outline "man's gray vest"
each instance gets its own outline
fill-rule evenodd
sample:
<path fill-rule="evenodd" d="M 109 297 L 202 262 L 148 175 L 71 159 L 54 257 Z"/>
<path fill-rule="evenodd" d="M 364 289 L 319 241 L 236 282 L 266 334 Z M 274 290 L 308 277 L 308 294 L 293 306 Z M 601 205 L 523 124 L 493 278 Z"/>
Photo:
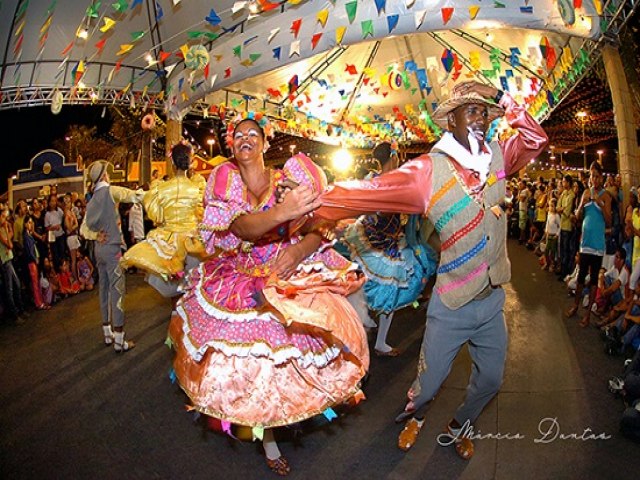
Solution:
<path fill-rule="evenodd" d="M 450 158 L 442 152 L 436 150 L 429 153 L 433 163 L 433 186 L 431 203 L 426 215 L 435 227 L 441 242 L 440 262 L 437 273 L 435 288 L 445 306 L 451 309 L 458 309 L 480 295 L 492 286 L 497 286 L 510 281 L 511 269 L 506 247 L 507 215 L 499 206 L 504 204 L 506 190 L 505 183 L 504 162 L 499 145 L 494 142 L 491 146 L 493 154 L 487 182 L 479 195 L 473 196 L 456 170 Z M 491 209 L 501 212 L 499 218 Z"/>

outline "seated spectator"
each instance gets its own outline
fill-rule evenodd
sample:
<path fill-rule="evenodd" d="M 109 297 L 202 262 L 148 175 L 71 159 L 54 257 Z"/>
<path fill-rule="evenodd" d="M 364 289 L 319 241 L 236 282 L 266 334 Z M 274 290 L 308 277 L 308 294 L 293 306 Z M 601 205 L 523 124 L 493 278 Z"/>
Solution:
<path fill-rule="evenodd" d="M 88 291 L 93 290 L 94 286 L 93 274 L 94 272 L 94 267 L 89 258 L 85 254 L 81 249 L 78 253 L 77 272 L 78 279 L 80 286 L 81 291 L 87 290 Z"/>
<path fill-rule="evenodd" d="M 564 279 L 566 285 L 569 290 L 570 294 L 575 295 L 575 291 L 577 286 L 577 279 L 579 271 L 579 264 L 580 254 L 578 251 L 575 256 L 575 267 L 572 273 L 567 275 Z M 585 281 L 588 284 L 590 281 L 590 276 L 591 275 L 587 274 Z M 588 293 L 588 289 L 584 289 L 586 290 L 582 293 Z"/>
<path fill-rule="evenodd" d="M 603 333 L 605 340 L 605 351 L 610 355 L 616 355 L 624 353 L 634 342 L 640 335 L 640 282 L 637 282 L 632 302 L 629 305 L 625 315 L 617 320 L 614 325 L 608 324 L 603 327 Z"/>
<path fill-rule="evenodd" d="M 63 295 L 71 295 L 79 293 L 80 289 L 80 284 L 76 281 L 71 272 L 70 267 L 69 260 L 66 258 L 62 261 L 58 275 L 60 283 L 60 293 Z"/>
<path fill-rule="evenodd" d="M 49 285 L 51 301 L 48 303 L 52 304 L 57 302 L 61 293 L 60 290 L 60 280 L 57 273 L 53 267 L 53 263 L 50 256 L 44 258 L 43 263 L 43 275 Z"/>
<path fill-rule="evenodd" d="M 602 316 L 606 314 L 610 308 L 617 305 L 629 296 L 627 291 L 629 282 L 629 277 L 630 273 L 626 265 L 626 252 L 622 247 L 618 247 L 614 255 L 614 265 L 605 273 L 602 268 L 598 281 L 598 287 L 596 295 L 597 313 Z"/>

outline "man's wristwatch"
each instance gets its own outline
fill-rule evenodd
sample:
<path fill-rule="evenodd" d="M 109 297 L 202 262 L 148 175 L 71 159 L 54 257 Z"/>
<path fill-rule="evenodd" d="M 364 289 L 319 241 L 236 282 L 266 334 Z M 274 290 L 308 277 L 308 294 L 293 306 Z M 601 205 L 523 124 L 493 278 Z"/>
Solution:
<path fill-rule="evenodd" d="M 500 90 L 498 90 L 496 96 L 495 94 L 494 100 L 496 104 L 500 104 L 499 103 L 502 98 L 504 94 L 504 91 Z"/>

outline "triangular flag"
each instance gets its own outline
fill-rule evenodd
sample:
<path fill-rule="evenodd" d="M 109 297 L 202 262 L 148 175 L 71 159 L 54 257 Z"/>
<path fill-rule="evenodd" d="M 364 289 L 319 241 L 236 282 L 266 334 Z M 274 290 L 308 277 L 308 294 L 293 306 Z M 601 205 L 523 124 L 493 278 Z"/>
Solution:
<path fill-rule="evenodd" d="M 240 44 L 232 49 L 233 53 L 233 55 L 239 58 L 241 58 L 241 53 L 242 47 Z"/>
<path fill-rule="evenodd" d="M 419 29 L 423 23 L 426 15 L 426 10 L 427 9 L 416 12 L 414 16 L 415 22 L 415 29 Z"/>
<path fill-rule="evenodd" d="M 183 60 L 186 58 L 189 50 L 189 46 L 186 44 L 182 44 L 184 45 L 180 46 L 180 53 Z"/>
<path fill-rule="evenodd" d="M 241 10 L 247 5 L 248 1 L 236 1 L 233 6 L 231 10 L 233 14 L 234 14 Z"/>
<path fill-rule="evenodd" d="M 342 26 L 338 27 L 337 27 L 335 31 L 336 38 L 336 42 L 337 44 L 341 44 L 346 31 L 346 27 Z"/>
<path fill-rule="evenodd" d="M 293 42 L 292 42 L 289 53 L 289 58 L 290 58 L 294 55 L 300 55 L 300 42 L 301 41 L 297 40 Z"/>
<path fill-rule="evenodd" d="M 452 7 L 443 7 L 441 10 L 442 17 L 443 21 L 444 26 L 448 23 L 452 16 L 454 12 L 454 8 Z"/>
<path fill-rule="evenodd" d="M 357 9 L 357 1 L 353 1 L 345 4 L 345 8 L 348 16 L 349 22 L 349 23 L 353 23 L 354 20 L 356 15 Z"/>
<path fill-rule="evenodd" d="M 71 41 L 65 48 L 61 53 L 61 56 L 65 56 L 72 48 L 74 44 L 74 41 Z"/>
<path fill-rule="evenodd" d="M 171 54 L 170 52 L 160 51 L 159 54 L 159 61 L 161 62 L 165 62 L 167 58 L 171 56 Z"/>
<path fill-rule="evenodd" d="M 272 29 L 269 35 L 268 39 L 268 43 L 270 43 L 280 30 L 280 28 L 274 28 L 276 29 Z"/>
<path fill-rule="evenodd" d="M 102 39 L 97 43 L 96 42 L 95 47 L 100 51 L 102 51 L 106 43 L 106 39 Z"/>
<path fill-rule="evenodd" d="M 387 16 L 388 32 L 389 33 L 390 33 L 395 29 L 398 24 L 399 19 L 399 15 L 397 14 L 393 14 L 395 15 L 391 15 Z"/>
<path fill-rule="evenodd" d="M 134 46 L 135 45 L 129 44 L 122 44 L 120 45 L 120 49 L 117 53 L 117 55 L 123 55 L 129 52 Z"/>
<path fill-rule="evenodd" d="M 324 33 L 320 32 L 315 34 L 314 34 L 311 41 L 312 49 L 312 50 L 315 49 L 319 41 L 323 34 Z"/>
<path fill-rule="evenodd" d="M 293 34 L 295 39 L 296 37 L 297 39 L 302 22 L 302 19 L 293 20 L 290 30 Z"/>
<path fill-rule="evenodd" d="M 265 429 L 262 427 L 257 426 L 252 428 L 252 438 L 253 440 L 257 439 L 259 440 L 263 440 L 264 430 Z"/>
<path fill-rule="evenodd" d="M 470 6 L 469 8 L 469 12 L 471 20 L 475 20 L 480 9 L 480 7 L 478 6 Z"/>
<path fill-rule="evenodd" d="M 327 9 L 319 11 L 316 15 L 316 19 L 321 23 L 322 27 L 325 27 L 328 18 L 329 12 Z"/>
<path fill-rule="evenodd" d="M 126 0 L 118 0 L 117 2 L 112 4 L 113 9 L 117 11 L 118 13 L 122 13 L 126 11 L 128 4 Z"/>
<path fill-rule="evenodd" d="M 145 32 L 143 31 L 137 31 L 131 33 L 132 39 L 134 42 L 138 40 L 144 36 Z"/>
<path fill-rule="evenodd" d="M 281 47 L 276 47 L 276 48 L 272 50 L 273 54 L 273 58 L 280 60 L 281 56 Z"/>
<path fill-rule="evenodd" d="M 97 18 L 99 17 L 98 10 L 100 6 L 101 2 L 97 1 L 99 2 L 93 3 L 86 10 L 86 16 L 92 18 Z"/>
<path fill-rule="evenodd" d="M 373 20 L 366 20 L 361 22 L 362 36 L 363 39 L 367 37 L 368 35 L 373 36 L 374 33 L 373 28 Z"/>
<path fill-rule="evenodd" d="M 279 3 L 271 3 L 267 0 L 258 0 L 260 7 L 261 12 L 266 12 L 275 9 L 279 7 Z"/>
<path fill-rule="evenodd" d="M 115 21 L 108 17 L 104 17 L 103 20 L 104 20 L 104 24 L 100 29 L 100 30 L 103 34 L 113 27 L 116 23 Z"/>
<path fill-rule="evenodd" d="M 221 19 L 217 14 L 214 9 L 211 9 L 209 15 L 205 17 L 205 19 L 210 25 L 215 26 L 221 23 Z"/>
<path fill-rule="evenodd" d="M 386 0 L 375 0 L 375 3 L 377 10 L 378 15 L 380 15 L 383 10 L 385 10 L 386 4 Z"/>

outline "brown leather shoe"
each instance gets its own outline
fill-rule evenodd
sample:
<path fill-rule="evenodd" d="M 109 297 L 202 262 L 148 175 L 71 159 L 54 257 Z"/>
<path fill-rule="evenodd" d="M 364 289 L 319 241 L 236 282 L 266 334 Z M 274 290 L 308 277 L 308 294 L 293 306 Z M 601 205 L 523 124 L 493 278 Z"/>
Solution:
<path fill-rule="evenodd" d="M 464 436 L 458 436 L 452 429 L 450 425 L 447 425 L 446 431 L 448 434 L 456 439 L 454 443 L 455 449 L 460 458 L 465 460 L 469 460 L 473 457 L 474 453 L 474 445 L 471 439 Z"/>
<path fill-rule="evenodd" d="M 416 440 L 425 420 L 419 421 L 414 418 L 410 418 L 406 423 L 404 428 L 400 434 L 398 438 L 398 448 L 406 452 L 415 444 Z"/>

